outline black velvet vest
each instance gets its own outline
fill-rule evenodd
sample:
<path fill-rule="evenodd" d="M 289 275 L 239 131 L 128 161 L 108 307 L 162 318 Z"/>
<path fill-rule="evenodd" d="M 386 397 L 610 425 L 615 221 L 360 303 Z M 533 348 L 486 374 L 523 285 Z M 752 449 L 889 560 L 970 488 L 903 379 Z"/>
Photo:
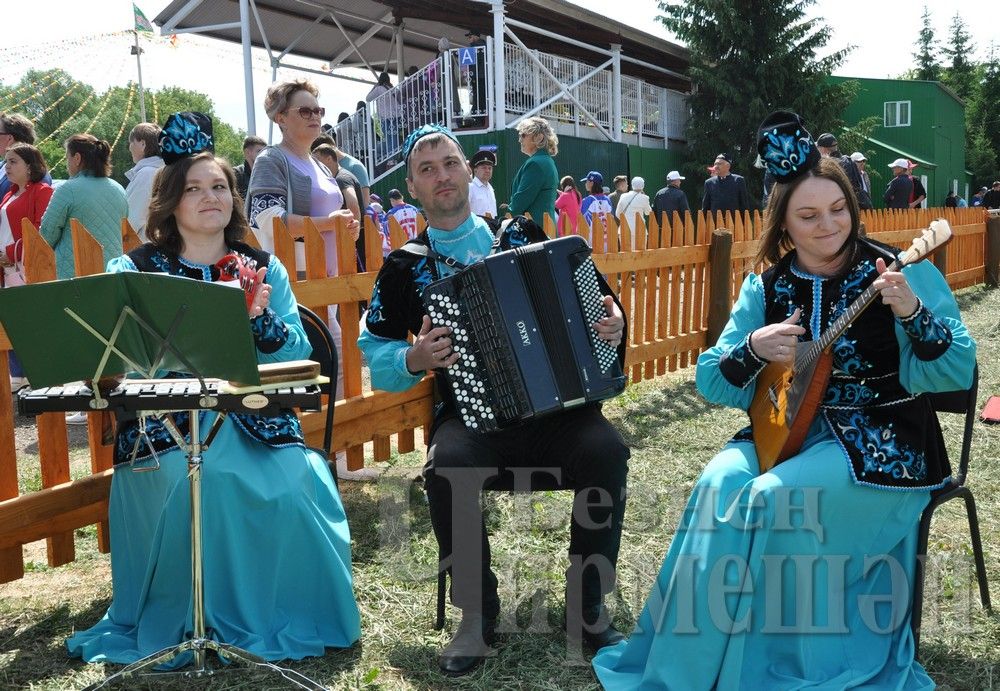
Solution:
<path fill-rule="evenodd" d="M 926 397 L 908 393 L 899 382 L 900 351 L 895 332 L 896 319 L 890 308 L 877 298 L 832 345 L 833 371 L 819 411 L 850 461 L 853 478 L 861 484 L 904 489 L 937 488 L 951 474 L 938 421 Z M 801 311 L 800 325 L 807 330 L 799 341 L 816 340 L 878 276 L 874 261 L 881 256 L 888 266 L 896 257 L 895 248 L 868 240 L 858 241 L 849 268 L 836 277 L 822 278 L 805 274 L 796 268 L 794 250 L 762 275 L 765 297 L 765 323 L 785 321 L 798 307 Z M 916 357 L 927 360 L 939 357 L 951 343 L 951 331 L 921 305 L 916 314 L 904 321 L 904 328 L 911 339 Z"/>

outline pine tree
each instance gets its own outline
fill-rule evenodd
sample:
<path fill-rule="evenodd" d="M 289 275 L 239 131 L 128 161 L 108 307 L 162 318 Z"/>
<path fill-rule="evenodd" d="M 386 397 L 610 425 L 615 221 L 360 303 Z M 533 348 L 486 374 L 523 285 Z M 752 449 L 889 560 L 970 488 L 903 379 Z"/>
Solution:
<path fill-rule="evenodd" d="M 973 95 L 975 88 L 976 66 L 972 59 L 975 48 L 965 23 L 957 11 L 951 23 L 948 46 L 942 49 L 943 54 L 951 61 L 942 74 L 942 81 L 955 91 L 962 99 L 967 101 Z"/>
<path fill-rule="evenodd" d="M 922 19 L 922 27 L 919 33 L 916 45 L 918 50 L 914 58 L 917 64 L 917 68 L 914 75 L 914 79 L 936 81 L 940 79 L 941 68 L 937 61 L 938 43 L 935 38 L 933 29 L 931 25 L 931 16 L 928 8 L 925 4 Z"/>
<path fill-rule="evenodd" d="M 975 80 L 976 87 L 966 111 L 967 135 L 967 166 L 974 172 L 976 185 L 989 185 L 991 181 L 1000 178 L 1000 116 L 996 104 L 1000 103 L 1000 55 L 995 44 L 991 44 L 986 62 L 978 66 L 979 78 Z"/>
<path fill-rule="evenodd" d="M 850 48 L 838 50 L 821 59 L 816 56 L 827 44 L 830 32 L 820 19 L 806 19 L 805 12 L 816 0 L 690 0 L 673 4 L 662 1 L 658 5 L 666 13 L 658 19 L 690 49 L 690 76 L 696 88 L 687 100 L 692 112 L 686 132 L 694 161 L 688 170 L 704 175 L 704 167 L 721 151 L 735 156 L 734 172 L 747 176 L 750 190 L 761 190 L 762 171 L 755 169 L 757 125 L 774 109 L 790 109 L 802 115 L 814 137 L 825 131 L 835 131 L 842 123 L 840 115 L 853 97 L 857 82 L 830 85 L 826 77 L 843 62 Z"/>

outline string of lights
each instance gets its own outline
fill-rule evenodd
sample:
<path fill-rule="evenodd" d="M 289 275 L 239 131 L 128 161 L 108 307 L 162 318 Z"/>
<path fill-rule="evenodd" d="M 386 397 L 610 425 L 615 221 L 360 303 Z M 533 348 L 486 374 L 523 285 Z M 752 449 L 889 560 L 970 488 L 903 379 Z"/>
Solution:
<path fill-rule="evenodd" d="M 130 81 L 130 88 L 125 110 L 122 120 L 115 138 L 110 147 L 113 152 L 123 134 L 125 128 L 128 121 L 129 116 L 131 112 L 136 93 L 137 87 L 136 83 Z"/>

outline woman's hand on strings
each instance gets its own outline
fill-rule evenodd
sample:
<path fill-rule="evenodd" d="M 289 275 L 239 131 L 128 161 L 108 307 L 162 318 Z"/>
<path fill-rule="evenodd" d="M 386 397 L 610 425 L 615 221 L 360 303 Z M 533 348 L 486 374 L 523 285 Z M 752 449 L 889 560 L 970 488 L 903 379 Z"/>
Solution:
<path fill-rule="evenodd" d="M 797 324 L 801 315 L 801 311 L 798 307 L 785 321 L 767 325 L 751 332 L 749 341 L 751 349 L 759 358 L 771 362 L 782 362 L 790 365 L 794 363 L 798 337 L 805 333 L 805 329 Z"/>
<path fill-rule="evenodd" d="M 879 257 L 876 261 L 876 268 L 880 275 L 872 284 L 880 293 L 883 303 L 889 306 L 895 315 L 900 318 L 906 318 L 914 314 L 919 306 L 919 302 L 903 273 L 899 271 L 889 271 L 884 260 Z"/>
<path fill-rule="evenodd" d="M 430 316 L 424 315 L 421 328 L 412 345 L 406 352 L 406 367 L 412 374 L 438 368 L 447 368 L 459 360 L 461 356 L 454 350 L 450 336 L 452 328 L 444 326 L 431 328 Z"/>
<path fill-rule="evenodd" d="M 256 285 L 251 303 L 248 309 L 249 314 L 252 319 L 263 314 L 264 310 L 269 306 L 272 287 L 268 284 L 264 282 L 267 270 L 265 267 L 258 270 L 256 278 Z"/>

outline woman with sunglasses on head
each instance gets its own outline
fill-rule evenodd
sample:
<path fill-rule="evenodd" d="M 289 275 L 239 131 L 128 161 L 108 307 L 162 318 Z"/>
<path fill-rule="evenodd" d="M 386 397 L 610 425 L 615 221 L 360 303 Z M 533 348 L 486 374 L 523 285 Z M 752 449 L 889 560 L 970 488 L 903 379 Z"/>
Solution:
<path fill-rule="evenodd" d="M 831 337 L 832 370 L 802 445 L 785 460 L 761 472 L 757 445 L 770 441 L 767 426 L 759 422 L 738 432 L 702 470 L 631 638 L 601 652 L 591 661 L 605 691 L 640 689 L 830 691 L 850 689 L 924 691 L 935 685 L 915 657 L 910 621 L 919 522 L 933 490 L 942 487 L 951 473 L 938 421 L 925 393 L 965 390 L 973 383 L 976 346 L 963 323 L 949 285 L 929 260 L 890 269 L 900 250 L 861 236 L 859 204 L 854 189 L 838 161 L 821 155 L 798 114 L 777 110 L 759 126 L 757 151 L 775 181 L 768 202 L 755 266 L 767 265 L 765 272 L 748 274 L 718 342 L 698 357 L 695 384 L 708 402 L 748 411 L 757 386 L 768 386 L 767 363 L 796 366 L 796 387 L 808 385 L 809 342 Z M 866 311 L 853 310 L 865 294 L 874 297 Z M 843 314 L 857 317 L 837 335 Z"/>
<path fill-rule="evenodd" d="M 247 217 L 263 250 L 273 252 L 273 219 L 280 218 L 294 238 L 301 239 L 305 232 L 305 220 L 310 218 L 324 239 L 327 276 L 335 276 L 338 272 L 336 225 L 338 218 L 344 219 L 346 230 L 356 242 L 360 233 L 360 222 L 345 205 L 344 198 L 336 180 L 327 168 L 311 155 L 311 145 L 321 133 L 321 122 L 326 110 L 319 106 L 317 89 L 309 80 L 297 79 L 272 85 L 265 96 L 264 105 L 267 115 L 280 129 L 282 138 L 279 144 L 267 147 L 258 154 L 249 182 L 246 204 Z M 331 316 L 328 325 L 341 354 L 341 331 L 339 323 Z M 296 270 L 304 271 L 304 245 L 296 243 Z M 340 369 L 337 382 L 337 399 L 343 399 L 343 373 Z"/>
<path fill-rule="evenodd" d="M 202 484 L 205 624 L 213 639 L 245 649 L 270 661 L 323 655 L 326 647 L 349 647 L 360 637 L 360 620 L 352 588 L 349 529 L 340 497 L 323 457 L 305 446 L 300 423 L 292 409 L 273 415 L 229 414 L 204 453 Z M 113 600 L 105 617 L 90 629 L 77 633 L 66 641 L 70 654 L 91 661 L 129 663 L 182 641 L 190 631 L 192 612 L 189 484 L 186 457 L 160 419 L 152 417 L 120 422 L 116 433 L 114 473 L 109 503 L 112 549 Z M 252 334 L 260 364 L 306 359 L 311 351 L 284 266 L 276 257 L 242 242 L 249 230 L 237 195 L 235 176 L 228 163 L 213 154 L 211 120 L 201 113 L 172 114 L 159 138 L 165 165 L 156 176 L 146 228 L 151 241 L 108 263 L 108 272 L 156 272 L 207 282 L 225 281 L 235 274 L 247 277 L 247 328 Z M 173 415 L 179 434 L 190 438 L 187 414 Z M 201 412 L 202 436 L 209 434 L 215 414 Z M 170 662 L 173 667 L 188 662 L 185 654 Z M 158 375 L 169 379 L 183 374 L 169 372 Z"/>

